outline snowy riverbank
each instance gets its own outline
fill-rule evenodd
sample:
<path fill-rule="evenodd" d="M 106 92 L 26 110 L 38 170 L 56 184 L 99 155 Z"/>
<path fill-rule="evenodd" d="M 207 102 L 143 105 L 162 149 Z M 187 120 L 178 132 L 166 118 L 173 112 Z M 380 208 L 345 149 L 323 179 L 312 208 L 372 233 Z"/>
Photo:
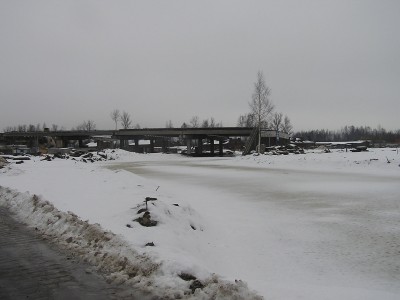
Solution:
<path fill-rule="evenodd" d="M 122 151 L 108 152 L 115 160 L 90 163 L 59 159 L 45 162 L 36 157 L 19 165 L 13 164 L 0 170 L 0 204 L 9 206 L 27 223 L 97 266 L 109 275 L 110 280 L 129 283 L 160 297 L 207 299 L 257 299 L 260 294 L 266 299 L 378 299 L 395 299 L 400 291 L 399 251 L 400 157 L 396 149 L 372 149 L 367 152 L 356 153 L 335 151 L 331 153 L 308 153 L 304 155 L 272 156 L 253 156 L 226 158 L 193 158 L 161 154 L 141 155 Z M 144 197 L 154 197 L 158 200 L 148 202 L 151 219 L 157 222 L 156 227 L 144 227 L 135 220 L 143 215 Z M 371 251 L 362 247 L 375 247 L 374 251 L 385 250 L 387 254 L 370 257 Z M 354 264 L 354 270 L 350 271 L 346 264 Z M 358 240 L 348 241 L 356 236 L 363 237 Z M 378 244 L 387 241 L 387 247 Z M 187 278 L 187 274 L 197 278 Z"/>

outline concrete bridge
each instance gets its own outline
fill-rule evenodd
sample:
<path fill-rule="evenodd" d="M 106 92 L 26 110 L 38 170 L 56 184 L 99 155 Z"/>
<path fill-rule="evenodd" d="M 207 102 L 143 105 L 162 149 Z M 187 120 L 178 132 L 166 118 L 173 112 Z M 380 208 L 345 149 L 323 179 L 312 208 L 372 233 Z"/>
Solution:
<path fill-rule="evenodd" d="M 250 127 L 215 127 L 213 128 L 155 128 L 133 129 L 107 130 L 79 131 L 52 131 L 30 132 L 7 132 L 2 134 L 5 141 L 9 144 L 15 144 L 19 141 L 24 140 L 29 140 L 31 144 L 38 145 L 38 140 L 42 137 L 52 137 L 61 142 L 59 147 L 66 147 L 71 140 L 78 140 L 80 146 L 83 146 L 83 140 L 94 138 L 100 139 L 106 137 L 120 140 L 121 148 L 126 148 L 129 140 L 133 140 L 137 148 L 140 140 L 150 140 L 150 149 L 154 151 L 154 145 L 156 141 L 160 141 L 166 149 L 169 138 L 176 137 L 182 138 L 185 142 L 187 147 L 187 154 L 201 154 L 203 151 L 203 140 L 207 140 L 209 145 L 210 154 L 213 155 L 216 151 L 215 146 L 218 146 L 219 155 L 223 154 L 223 141 L 232 137 L 248 137 L 254 134 L 254 128 Z M 262 129 L 262 137 L 269 140 L 269 144 L 271 144 L 271 138 L 275 140 L 274 145 L 277 139 L 288 140 L 287 134 L 278 132 L 272 130 Z M 193 153 L 193 144 L 197 145 Z"/>
<path fill-rule="evenodd" d="M 164 142 L 163 147 L 166 147 L 167 138 L 174 137 L 180 137 L 185 140 L 187 148 L 187 154 L 190 155 L 194 154 L 201 155 L 203 152 L 203 140 L 208 140 L 210 147 L 210 154 L 215 155 L 215 141 L 218 141 L 218 147 L 219 155 L 223 155 L 223 144 L 222 142 L 231 137 L 245 137 L 250 136 L 254 128 L 246 127 L 215 127 L 213 128 L 159 128 L 137 129 L 122 129 L 115 132 L 114 137 L 120 139 L 122 147 L 125 145 L 127 140 L 134 140 L 137 148 L 139 145 L 139 140 L 150 140 L 150 149 L 154 148 L 154 141 L 160 139 Z M 193 153 L 193 141 L 198 141 Z"/>
<path fill-rule="evenodd" d="M 10 132 L 6 132 L 2 134 L 2 139 L 8 144 L 16 144 L 22 141 L 30 141 L 31 144 L 38 146 L 38 140 L 43 137 L 50 137 L 57 138 L 61 143 L 60 147 L 66 147 L 68 141 L 75 140 L 79 141 L 79 146 L 82 147 L 83 145 L 83 141 L 91 138 L 94 136 L 112 136 L 115 132 L 111 130 L 94 130 L 92 131 L 34 131 L 20 132 L 14 131 Z"/>

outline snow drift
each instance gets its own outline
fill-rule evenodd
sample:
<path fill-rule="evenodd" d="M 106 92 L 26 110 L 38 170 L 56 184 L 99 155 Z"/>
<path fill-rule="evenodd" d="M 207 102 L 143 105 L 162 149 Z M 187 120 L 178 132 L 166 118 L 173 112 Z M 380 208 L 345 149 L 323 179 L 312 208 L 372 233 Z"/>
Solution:
<path fill-rule="evenodd" d="M 182 272 L 173 278 L 164 273 L 161 263 L 154 262 L 149 256 L 139 253 L 120 237 L 109 231 L 105 231 L 99 224 L 91 224 L 87 221 L 82 220 L 72 212 L 63 212 L 54 207 L 54 205 L 38 196 L 27 193 L 23 193 L 0 186 L 0 204 L 4 205 L 16 214 L 19 219 L 34 227 L 43 239 L 47 239 L 68 250 L 72 255 L 89 263 L 94 266 L 111 282 L 119 284 L 126 284 L 136 289 L 150 294 L 152 299 L 261 299 L 263 298 L 250 291 L 245 283 L 239 280 L 232 283 L 222 280 L 215 274 L 201 281 L 194 276 Z"/>

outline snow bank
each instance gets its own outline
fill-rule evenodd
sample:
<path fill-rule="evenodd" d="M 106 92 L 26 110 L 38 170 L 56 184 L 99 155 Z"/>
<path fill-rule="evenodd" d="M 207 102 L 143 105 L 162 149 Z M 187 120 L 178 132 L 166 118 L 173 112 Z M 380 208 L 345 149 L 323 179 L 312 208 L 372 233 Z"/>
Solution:
<path fill-rule="evenodd" d="M 183 271 L 170 264 L 164 265 L 148 255 L 138 252 L 123 238 L 103 229 L 99 224 L 91 224 L 87 221 L 82 220 L 72 212 L 63 212 L 54 207 L 51 203 L 34 194 L 24 193 L 0 186 L 0 205 L 5 205 L 22 220 L 36 229 L 42 237 L 56 243 L 61 247 L 70 251 L 72 255 L 86 261 L 97 268 L 111 282 L 119 284 L 123 283 L 131 286 L 138 290 L 151 294 L 152 299 L 263 299 L 249 290 L 246 283 L 238 280 L 233 283 L 222 280 L 216 275 L 212 274 L 201 280 L 190 274 L 190 268 Z M 148 205 L 159 208 L 150 210 L 159 222 L 168 222 L 171 218 L 171 208 L 158 204 L 152 203 Z M 179 222 L 180 218 L 179 214 L 173 218 L 176 226 L 182 226 Z M 182 208 L 180 214 L 195 213 L 186 208 Z M 199 224 L 190 223 L 192 231 Z M 135 207 L 139 210 L 144 208 L 143 204 Z M 179 206 L 173 206 L 178 210 Z"/>

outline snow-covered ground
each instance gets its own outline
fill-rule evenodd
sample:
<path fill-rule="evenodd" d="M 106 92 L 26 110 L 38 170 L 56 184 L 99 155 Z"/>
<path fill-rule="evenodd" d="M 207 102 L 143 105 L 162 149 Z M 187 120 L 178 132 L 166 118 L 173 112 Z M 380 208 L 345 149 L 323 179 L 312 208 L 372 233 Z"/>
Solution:
<path fill-rule="evenodd" d="M 0 170 L 0 204 L 9 206 L 26 222 L 96 265 L 113 280 L 128 283 L 157 295 L 171 298 L 190 297 L 197 299 L 257 299 L 260 294 L 266 299 L 397 299 L 400 292 L 400 156 L 396 149 L 372 149 L 359 153 L 336 151 L 327 154 L 317 150 L 300 155 L 272 156 L 267 155 L 223 158 L 192 158 L 175 155 L 151 154 L 144 155 L 119 151 L 106 153 L 117 160 L 86 163 L 80 161 L 57 159 L 46 161 L 35 158 L 22 164 L 12 164 Z M 158 222 L 156 227 L 144 227 L 134 220 L 143 215 L 139 210 L 145 207 L 144 197 L 154 197 L 158 199 L 148 203 L 151 219 Z M 186 281 L 177 275 L 190 274 L 199 279 Z M 191 290 L 199 283 L 206 286 L 192 294 Z"/>

